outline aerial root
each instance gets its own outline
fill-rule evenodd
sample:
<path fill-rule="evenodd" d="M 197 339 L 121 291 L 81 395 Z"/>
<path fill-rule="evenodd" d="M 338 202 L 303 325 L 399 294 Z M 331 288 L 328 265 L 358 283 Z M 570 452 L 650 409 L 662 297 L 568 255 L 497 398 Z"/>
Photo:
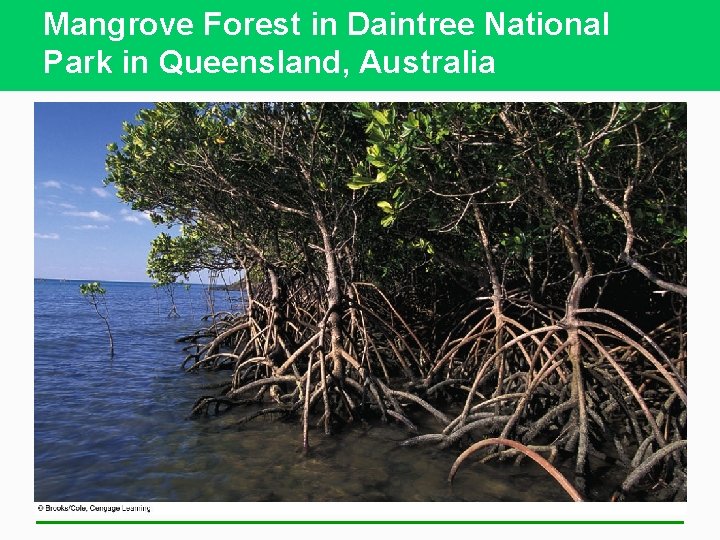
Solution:
<path fill-rule="evenodd" d="M 554 420 L 558 416 L 575 407 L 577 401 L 573 398 L 571 398 L 566 401 L 554 407 L 550 410 L 530 427 L 530 429 L 524 434 L 524 442 L 532 440 Z"/>
<path fill-rule="evenodd" d="M 517 466 L 527 455 L 514 448 L 500 451 L 496 453 L 491 453 L 480 459 L 480 463 L 486 463 L 493 459 L 497 459 L 501 460 L 512 457 L 516 457 L 514 464 Z M 527 445 L 528 448 L 538 453 L 544 452 L 548 452 L 548 462 L 553 463 L 557 457 L 558 453 L 558 449 L 556 445 Z"/>
<path fill-rule="evenodd" d="M 553 461 L 561 450 L 575 455 L 576 486 L 591 469 L 589 456 L 606 458 L 607 444 L 617 447 L 617 457 L 604 463 L 628 469 L 623 494 L 652 474 L 661 490 L 675 486 L 676 497 L 686 468 L 681 441 L 686 438 L 686 384 L 684 378 L 684 353 L 680 353 L 681 363 L 660 349 L 671 334 L 647 334 L 621 317 L 599 310 L 579 310 L 587 317 L 595 313 L 602 322 L 579 320 L 574 326 L 535 305 L 532 317 L 513 317 L 476 308 L 454 327 L 431 358 L 422 338 L 377 289 L 356 284 L 341 311 L 340 332 L 332 334 L 328 326 L 332 310 L 324 310 L 313 294 L 297 296 L 281 310 L 269 301 L 242 318 L 218 317 L 209 327 L 180 340 L 186 344 L 188 372 L 233 367 L 233 376 L 217 397 L 204 396 L 193 406 L 192 415 L 218 414 L 245 403 L 261 407 L 241 419 L 241 424 L 259 416 L 293 416 L 301 419 L 303 448 L 308 451 L 313 425 L 329 434 L 340 425 L 370 418 L 391 419 L 416 435 L 401 442 L 401 446 L 434 445 L 444 448 L 490 436 L 477 449 L 493 444 L 511 447 L 488 455 L 484 459 L 532 457 L 552 474 L 551 470 L 527 452 L 544 453 Z M 413 414 L 430 415 L 440 426 L 437 433 L 420 433 Z M 462 409 L 451 414 L 441 405 L 462 395 Z M 307 305 L 295 305 L 303 297 Z M 511 441 L 520 447 L 496 441 Z"/>
<path fill-rule="evenodd" d="M 651 455 L 636 467 L 632 471 L 623 482 L 621 488 L 623 493 L 627 493 L 663 459 L 669 456 L 674 452 L 687 446 L 687 440 L 680 440 L 668 444 Z"/>
<path fill-rule="evenodd" d="M 433 416 L 443 425 L 447 425 L 450 421 L 449 417 L 448 417 L 421 398 L 415 395 L 397 390 L 389 390 L 390 394 L 396 397 L 404 398 L 408 401 L 416 403 Z"/>
<path fill-rule="evenodd" d="M 549 462 L 539 454 L 528 447 L 516 441 L 502 438 L 490 438 L 476 443 L 471 446 L 462 453 L 455 461 L 452 466 L 447 481 L 452 482 L 459 468 L 466 459 L 484 447 L 500 445 L 509 446 L 521 453 L 532 459 L 551 475 L 566 492 L 570 496 L 573 501 L 582 502 L 583 500 L 580 494 L 564 475 Z"/>

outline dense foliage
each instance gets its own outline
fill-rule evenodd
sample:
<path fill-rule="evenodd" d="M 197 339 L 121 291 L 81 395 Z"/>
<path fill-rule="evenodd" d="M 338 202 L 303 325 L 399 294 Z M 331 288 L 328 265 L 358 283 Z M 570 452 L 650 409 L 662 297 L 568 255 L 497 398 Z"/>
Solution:
<path fill-rule="evenodd" d="M 162 234 L 152 243 L 148 273 L 163 285 L 203 268 L 244 270 L 248 310 L 222 317 L 189 339 L 187 369 L 229 369 L 232 374 L 221 394 L 198 399 L 194 413 L 218 412 L 243 404 L 261 405 L 241 421 L 273 412 L 302 418 L 304 448 L 314 420 L 328 432 L 360 418 L 394 419 L 415 432 L 414 415 L 429 413 L 438 421 L 438 432 L 419 434 L 405 443 L 451 445 L 494 436 L 493 444 L 481 444 L 494 455 L 571 456 L 577 485 L 592 497 L 594 473 L 611 463 L 624 474 L 615 497 L 654 487 L 656 498 L 684 498 L 686 430 L 686 113 L 685 104 L 605 103 L 260 103 L 228 104 L 164 103 L 140 112 L 135 123 L 125 123 L 122 147 L 109 146 L 107 182 L 116 185 L 119 196 L 160 223 L 181 224 L 181 235 Z"/>

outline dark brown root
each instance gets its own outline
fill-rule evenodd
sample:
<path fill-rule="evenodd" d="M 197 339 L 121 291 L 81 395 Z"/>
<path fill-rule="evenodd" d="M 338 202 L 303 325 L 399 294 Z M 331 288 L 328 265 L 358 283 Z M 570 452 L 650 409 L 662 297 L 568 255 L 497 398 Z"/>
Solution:
<path fill-rule="evenodd" d="M 653 468 L 662 460 L 671 456 L 672 453 L 687 446 L 687 440 L 680 440 L 668 444 L 657 451 L 645 459 L 633 469 L 623 482 L 621 487 L 622 491 L 626 493 L 632 490 L 635 485 L 643 478 L 648 475 Z"/>

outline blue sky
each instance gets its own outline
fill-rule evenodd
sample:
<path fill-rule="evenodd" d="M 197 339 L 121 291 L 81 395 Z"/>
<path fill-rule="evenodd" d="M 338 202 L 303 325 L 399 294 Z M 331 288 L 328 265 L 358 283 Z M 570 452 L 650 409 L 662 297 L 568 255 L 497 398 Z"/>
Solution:
<path fill-rule="evenodd" d="M 34 199 L 35 215 L 34 237 L 35 277 L 74 279 L 126 281 L 146 281 L 145 264 L 150 241 L 162 230 L 152 225 L 144 214 L 133 211 L 116 197 L 114 187 L 104 187 L 106 144 L 119 141 L 123 120 L 132 121 L 140 108 L 153 107 L 151 103 L 35 103 Z"/>

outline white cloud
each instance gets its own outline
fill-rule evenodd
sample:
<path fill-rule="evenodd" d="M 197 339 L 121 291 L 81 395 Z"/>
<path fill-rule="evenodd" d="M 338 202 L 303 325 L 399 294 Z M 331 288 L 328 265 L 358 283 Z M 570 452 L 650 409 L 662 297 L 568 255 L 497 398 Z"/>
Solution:
<path fill-rule="evenodd" d="M 124 221 L 140 225 L 141 223 L 142 225 L 143 221 L 139 216 L 135 215 L 127 215 L 123 217 Z"/>
<path fill-rule="evenodd" d="M 48 188 L 61 189 L 61 185 L 60 182 L 53 180 L 49 180 L 51 181 L 46 181 L 42 183 L 42 187 Z"/>
<path fill-rule="evenodd" d="M 84 225 L 70 227 L 73 229 L 78 230 L 105 230 L 109 228 L 109 226 L 107 225 L 97 225 L 88 224 Z"/>
<path fill-rule="evenodd" d="M 101 188 L 97 187 L 93 187 L 91 190 L 94 194 L 98 196 L 98 197 L 105 198 L 109 196 L 109 194 L 108 190 Z"/>
<path fill-rule="evenodd" d="M 61 237 L 56 233 L 43 234 L 41 233 L 34 233 L 34 237 L 38 239 L 51 240 L 57 240 Z"/>
<path fill-rule="evenodd" d="M 109 221 L 113 218 L 96 210 L 86 212 L 80 211 L 69 211 L 63 212 L 64 215 L 87 218 L 97 221 Z"/>
<path fill-rule="evenodd" d="M 63 202 L 58 202 L 54 200 L 48 199 L 36 199 L 36 205 L 40 207 L 59 208 L 69 209 L 71 210 L 76 208 L 76 206 L 72 204 Z"/>
<path fill-rule="evenodd" d="M 144 212 L 132 212 L 127 209 L 122 209 L 120 213 L 123 217 L 124 221 L 140 225 L 147 221 L 151 221 L 151 218 L 149 214 Z"/>
<path fill-rule="evenodd" d="M 71 189 L 77 193 L 79 193 L 81 194 L 85 192 L 85 187 L 75 184 L 70 184 Z"/>

